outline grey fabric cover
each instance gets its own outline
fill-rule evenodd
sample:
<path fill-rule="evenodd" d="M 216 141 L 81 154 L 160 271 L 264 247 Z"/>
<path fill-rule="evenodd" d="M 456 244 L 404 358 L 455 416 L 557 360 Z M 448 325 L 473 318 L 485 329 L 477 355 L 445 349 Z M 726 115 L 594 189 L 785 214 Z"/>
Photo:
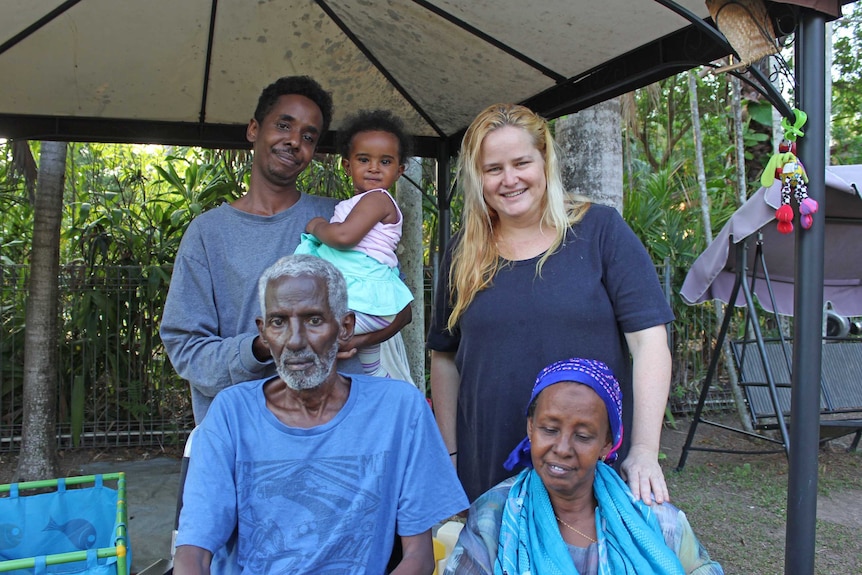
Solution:
<path fill-rule="evenodd" d="M 777 310 L 773 310 L 762 271 L 759 267 L 754 292 L 764 309 L 792 316 L 795 266 L 795 233 L 805 233 L 800 224 L 794 199 L 794 231 L 789 235 L 778 234 L 774 217 L 781 200 L 780 184 L 776 183 L 769 188 L 761 188 L 740 207 L 691 267 L 681 289 L 682 300 L 691 305 L 715 299 L 728 302 L 735 279 L 736 257 L 730 243 L 749 242 L 749 278 L 752 269 L 758 230 L 762 233 L 764 259 L 774 290 Z M 829 166 L 826 171 L 826 195 L 820 209 L 825 211 L 824 302 L 830 302 L 835 312 L 844 316 L 862 316 L 862 181 L 862 165 Z M 745 306 L 744 299 L 740 291 L 734 305 Z"/>

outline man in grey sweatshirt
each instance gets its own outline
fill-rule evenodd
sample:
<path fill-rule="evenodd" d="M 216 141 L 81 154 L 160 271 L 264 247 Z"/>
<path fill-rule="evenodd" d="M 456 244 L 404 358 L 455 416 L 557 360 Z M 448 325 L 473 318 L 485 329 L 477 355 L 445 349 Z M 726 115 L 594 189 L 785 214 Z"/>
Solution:
<path fill-rule="evenodd" d="M 263 271 L 282 256 L 293 253 L 308 221 L 314 217 L 330 218 L 337 200 L 300 193 L 296 186 L 297 179 L 310 163 L 320 138 L 326 134 L 332 118 L 332 98 L 314 80 L 306 76 L 283 77 L 263 90 L 253 117 L 247 128 L 247 139 L 253 144 L 253 162 L 248 192 L 232 204 L 224 204 L 194 218 L 184 235 L 177 256 L 160 329 L 161 337 L 174 368 L 190 385 L 195 424 L 202 421 L 213 398 L 220 390 L 237 383 L 264 378 L 275 374 L 274 364 L 267 348 L 260 339 L 255 321 L 260 308 L 255 284 Z M 339 369 L 361 374 L 361 366 L 355 358 L 356 348 L 386 340 L 410 321 L 409 305 L 391 325 L 380 331 L 355 337 L 338 353 L 343 362 Z"/>

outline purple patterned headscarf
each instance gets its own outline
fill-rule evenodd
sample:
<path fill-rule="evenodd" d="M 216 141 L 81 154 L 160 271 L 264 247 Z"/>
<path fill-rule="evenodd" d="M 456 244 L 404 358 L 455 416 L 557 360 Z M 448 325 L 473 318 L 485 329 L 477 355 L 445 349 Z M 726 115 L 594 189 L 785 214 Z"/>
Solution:
<path fill-rule="evenodd" d="M 622 393 L 616 377 L 606 364 L 597 360 L 575 358 L 556 362 L 544 368 L 539 374 L 534 385 L 527 409 L 527 414 L 529 418 L 529 408 L 544 389 L 559 382 L 572 382 L 584 384 L 593 389 L 603 401 L 607 409 L 614 445 L 605 458 L 608 463 L 613 462 L 617 456 L 616 452 L 622 444 L 623 435 L 622 414 Z M 519 464 L 528 467 L 532 467 L 529 437 L 525 437 L 511 453 L 504 464 L 505 469 L 512 470 Z"/>

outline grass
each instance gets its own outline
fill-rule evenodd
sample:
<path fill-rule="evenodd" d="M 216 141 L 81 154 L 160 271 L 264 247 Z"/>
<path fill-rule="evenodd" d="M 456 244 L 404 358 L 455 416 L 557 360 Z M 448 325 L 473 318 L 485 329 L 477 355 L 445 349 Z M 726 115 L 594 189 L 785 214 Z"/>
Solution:
<path fill-rule="evenodd" d="M 693 454 L 682 473 L 673 471 L 678 449 L 662 462 L 673 502 L 685 511 L 699 538 L 713 559 L 721 563 L 727 574 L 784 574 L 787 505 L 788 463 L 783 455 L 742 455 L 703 453 Z M 821 449 L 818 470 L 818 518 L 816 522 L 815 574 L 860 573 L 862 559 L 862 539 L 858 536 L 862 525 L 862 453 L 846 453 L 840 444 Z"/>

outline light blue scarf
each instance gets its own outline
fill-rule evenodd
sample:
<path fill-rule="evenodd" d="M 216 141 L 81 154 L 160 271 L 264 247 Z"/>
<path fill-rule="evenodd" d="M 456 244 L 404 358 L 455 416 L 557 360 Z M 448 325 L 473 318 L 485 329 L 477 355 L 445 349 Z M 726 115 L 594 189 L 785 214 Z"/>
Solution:
<path fill-rule="evenodd" d="M 684 571 L 679 560 L 666 543 L 657 520 L 649 506 L 634 498 L 628 488 L 613 469 L 602 462 L 598 462 L 594 482 L 594 493 L 598 503 L 596 514 L 596 530 L 598 535 L 599 575 L 638 574 L 684 575 Z M 503 512 L 494 575 L 549 575 L 578 573 L 557 525 L 554 512 L 546 489 L 537 473 L 529 468 L 520 473 L 511 488 Z"/>
<path fill-rule="evenodd" d="M 528 573 L 532 575 L 558 575 L 578 573 L 559 530 L 547 491 L 537 473 L 531 469 L 525 469 L 517 477 L 509 492 L 503 512 L 498 544 L 498 553 L 494 568 L 495 575 L 519 575 Z"/>

